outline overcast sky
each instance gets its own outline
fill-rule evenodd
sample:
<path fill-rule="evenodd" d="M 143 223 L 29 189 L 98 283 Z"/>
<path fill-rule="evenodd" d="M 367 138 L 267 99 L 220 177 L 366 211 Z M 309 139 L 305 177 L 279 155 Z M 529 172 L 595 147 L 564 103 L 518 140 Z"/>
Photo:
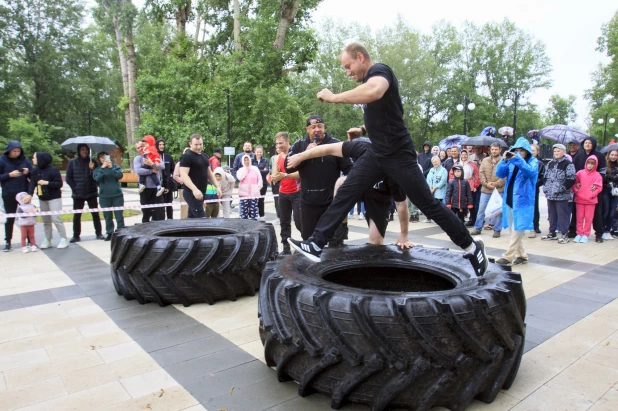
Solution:
<path fill-rule="evenodd" d="M 434 23 L 444 19 L 459 27 L 466 19 L 480 24 L 490 21 L 501 21 L 506 17 L 544 43 L 553 68 L 551 75 L 553 85 L 551 89 L 539 91 L 528 97 L 532 103 L 539 105 L 541 109 L 547 108 L 549 98 L 553 93 L 566 97 L 571 94 L 577 97 L 576 105 L 578 117 L 576 126 L 587 129 L 589 107 L 584 98 L 584 92 L 592 87 L 591 74 L 601 62 L 607 62 L 607 57 L 595 50 L 602 24 L 609 21 L 618 8 L 615 0 L 524 0 L 510 1 L 484 0 L 437 0 L 429 1 L 397 0 L 324 0 L 313 15 L 314 23 L 319 24 L 321 18 L 327 17 L 347 23 L 357 22 L 364 26 L 369 25 L 375 30 L 393 24 L 400 13 L 411 26 L 429 34 Z M 133 0 L 138 7 L 143 6 L 144 0 Z M 615 130 L 608 130 L 608 134 L 618 133 L 618 122 Z"/>

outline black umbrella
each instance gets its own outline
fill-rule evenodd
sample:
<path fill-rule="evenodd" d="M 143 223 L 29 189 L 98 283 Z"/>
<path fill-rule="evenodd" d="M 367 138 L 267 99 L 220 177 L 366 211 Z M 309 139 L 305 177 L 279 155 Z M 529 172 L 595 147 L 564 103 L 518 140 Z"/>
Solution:
<path fill-rule="evenodd" d="M 605 154 L 610 151 L 613 150 L 618 150 L 618 143 L 616 143 L 602 148 L 601 151 L 601 153 Z"/>
<path fill-rule="evenodd" d="M 488 136 L 477 136 L 475 137 L 470 137 L 462 141 L 460 145 L 467 146 L 489 146 L 493 143 L 497 143 L 504 148 L 508 148 L 507 144 L 501 139 Z"/>

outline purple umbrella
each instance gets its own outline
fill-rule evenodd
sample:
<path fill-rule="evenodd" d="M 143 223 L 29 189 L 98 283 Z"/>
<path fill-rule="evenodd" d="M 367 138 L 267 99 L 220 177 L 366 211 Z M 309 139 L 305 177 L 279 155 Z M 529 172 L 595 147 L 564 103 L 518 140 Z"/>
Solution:
<path fill-rule="evenodd" d="M 440 149 L 444 151 L 452 147 L 459 147 L 461 144 L 462 140 L 466 139 L 468 137 L 464 135 L 453 135 L 448 137 L 447 137 L 441 141 L 440 141 L 438 145 Z"/>
<path fill-rule="evenodd" d="M 574 141 L 580 143 L 585 139 L 591 137 L 579 129 L 578 129 L 564 125 L 552 125 L 539 130 L 539 135 L 544 138 L 563 144 L 567 144 Z"/>

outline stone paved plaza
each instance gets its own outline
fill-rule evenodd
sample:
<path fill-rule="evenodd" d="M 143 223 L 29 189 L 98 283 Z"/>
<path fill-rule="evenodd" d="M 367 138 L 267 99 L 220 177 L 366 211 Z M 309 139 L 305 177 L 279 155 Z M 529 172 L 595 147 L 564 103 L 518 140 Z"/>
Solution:
<path fill-rule="evenodd" d="M 23 255 L 18 247 L 11 253 L 0 253 L 0 410 L 87 410 L 94 409 L 135 410 L 242 410 L 313 411 L 330 409 L 330 399 L 320 394 L 299 398 L 295 382 L 279 383 L 275 371 L 263 364 L 263 348 L 258 335 L 257 297 L 243 297 L 235 302 L 220 301 L 214 305 L 170 306 L 162 308 L 155 304 L 141 305 L 118 296 L 112 285 L 109 264 L 111 243 L 95 240 L 92 222 L 83 222 L 82 242 L 63 250 L 53 249 Z M 517 379 L 510 390 L 501 392 L 493 404 L 474 402 L 469 410 L 618 410 L 618 241 L 585 244 L 542 242 L 539 237 L 525 240 L 525 247 L 530 256 L 530 264 L 513 268 L 522 274 L 528 304 L 525 352 Z M 455 247 L 435 224 L 410 224 L 410 240 L 430 247 Z M 498 258 L 509 242 L 507 230 L 499 240 L 484 234 L 489 256 Z M 350 244 L 364 244 L 367 240 L 366 222 L 350 220 Z M 387 241 L 394 242 L 399 227 L 396 221 L 389 226 Z M 135 190 L 124 189 L 127 204 L 138 203 Z M 273 203 L 267 202 L 267 221 L 275 219 Z M 63 192 L 64 208 L 71 208 L 70 194 Z M 546 209 L 542 207 L 542 229 L 547 230 Z M 343 410 L 368 410 L 364 406 L 347 405 Z M 36 237 L 42 242 L 43 227 L 39 223 Z M 127 220 L 129 225 L 141 221 L 138 215 Z M 16 232 L 13 243 L 18 245 L 20 234 Z M 71 235 L 71 223 L 66 223 L 67 231 Z"/>

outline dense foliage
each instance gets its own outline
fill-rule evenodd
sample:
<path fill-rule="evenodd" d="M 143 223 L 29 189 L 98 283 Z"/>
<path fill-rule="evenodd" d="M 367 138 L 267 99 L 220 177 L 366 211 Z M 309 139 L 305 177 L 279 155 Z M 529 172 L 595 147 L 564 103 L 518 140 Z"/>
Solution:
<path fill-rule="evenodd" d="M 10 138 L 39 142 L 39 147 L 55 151 L 63 139 L 88 133 L 87 111 L 92 115 L 92 134 L 115 138 L 124 143 L 147 133 L 166 139 L 171 150 L 179 152 L 193 132 L 203 135 L 208 153 L 214 148 L 231 145 L 239 148 L 246 140 L 272 147 L 275 132 L 288 130 L 296 140 L 304 134 L 304 119 L 314 112 L 324 116 L 328 131 L 342 140 L 348 128 L 362 124 L 363 114 L 360 106 L 323 104 L 314 97 L 322 87 L 338 92 L 357 86 L 340 66 L 339 53 L 350 38 L 365 43 L 375 61 L 390 65 L 399 77 L 407 124 L 417 146 L 427 139 L 435 143 L 449 135 L 463 133 L 464 113 L 456 108 L 465 101 L 474 102 L 476 109 L 466 112 L 468 135 L 477 135 L 486 126 L 513 125 L 515 108 L 504 103 L 509 99 L 517 102 L 517 130 L 519 134 L 552 123 L 573 123 L 575 96 L 551 96 L 548 108 L 542 112 L 534 105 L 521 103 L 535 91 L 551 86 L 551 68 L 544 44 L 508 20 L 478 25 L 468 22 L 458 28 L 445 21 L 437 23 L 429 33 L 421 33 L 400 18 L 389 27 L 373 32 L 370 28 L 328 20 L 312 21 L 311 15 L 322 0 L 299 1 L 289 0 L 148 0 L 140 11 L 128 0 L 96 0 L 93 10 L 85 10 L 85 0 L 0 0 L 0 144 Z M 586 97 L 591 101 L 592 135 L 600 136 L 603 128 L 595 122 L 606 115 L 618 118 L 618 14 L 603 26 L 598 49 L 611 59 L 593 74 L 594 85 Z M 228 134 L 228 96 L 231 113 Z"/>

